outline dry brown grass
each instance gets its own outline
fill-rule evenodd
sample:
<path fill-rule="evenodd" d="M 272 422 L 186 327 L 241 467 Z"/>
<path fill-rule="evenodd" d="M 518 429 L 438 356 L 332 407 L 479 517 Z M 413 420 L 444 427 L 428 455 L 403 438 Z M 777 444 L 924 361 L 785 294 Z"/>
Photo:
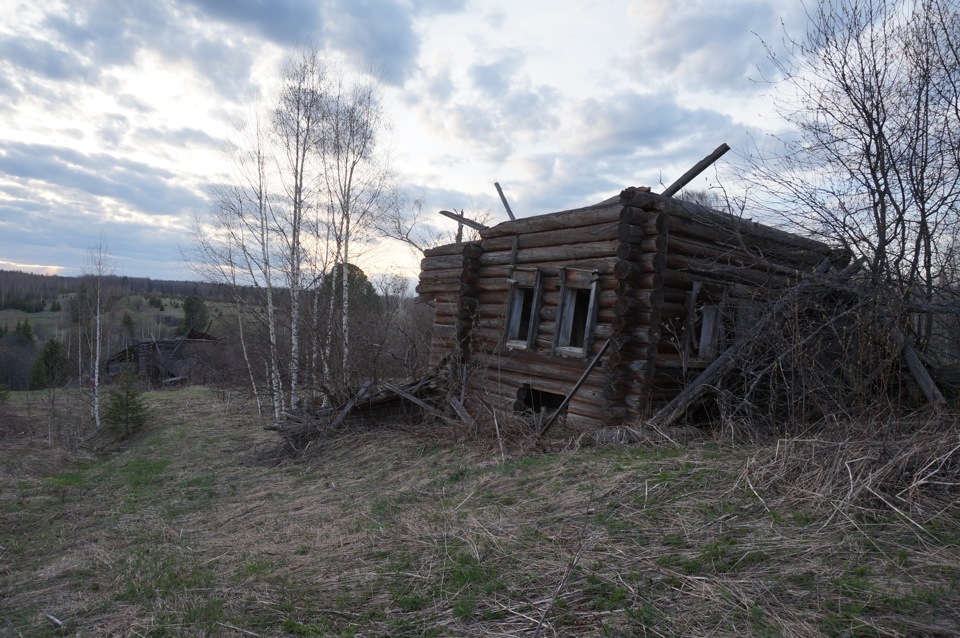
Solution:
<path fill-rule="evenodd" d="M 950 635 L 958 632 L 958 526 L 949 507 L 952 487 L 930 479 L 900 515 L 863 488 L 851 499 L 841 477 L 874 477 L 864 485 L 888 498 L 911 481 L 890 483 L 899 467 L 916 467 L 915 477 L 934 476 L 918 454 L 877 474 L 853 447 L 841 463 L 824 438 L 730 447 L 712 441 L 681 447 L 573 448 L 559 438 L 538 450 L 517 424 L 504 424 L 504 441 L 452 429 L 389 428 L 346 434 L 315 444 L 300 459 L 270 457 L 278 439 L 255 426 L 243 401 L 199 388 L 150 395 L 159 417 L 139 440 L 110 457 L 57 460 L 53 475 L 4 479 L 0 508 L 0 636 L 37 635 L 347 636 L 858 635 Z M 50 455 L 41 445 L 22 445 L 20 457 Z M 59 630 L 46 613 L 65 623 Z"/>

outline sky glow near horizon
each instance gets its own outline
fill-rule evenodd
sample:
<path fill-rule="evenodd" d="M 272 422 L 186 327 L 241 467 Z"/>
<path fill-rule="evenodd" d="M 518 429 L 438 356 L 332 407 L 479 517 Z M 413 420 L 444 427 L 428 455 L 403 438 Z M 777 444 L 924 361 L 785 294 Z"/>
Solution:
<path fill-rule="evenodd" d="M 194 279 L 181 254 L 189 248 L 194 220 L 211 209 L 203 188 L 228 169 L 222 150 L 236 121 L 258 90 L 266 97 L 286 57 L 308 39 L 341 59 L 348 70 L 379 69 L 390 128 L 383 141 L 399 184 L 409 196 L 422 198 L 425 221 L 440 228 L 448 222 L 434 213 L 443 208 L 487 213 L 494 222 L 507 219 L 492 183 L 499 180 L 518 217 L 579 207 L 609 198 L 628 186 L 667 184 L 724 141 L 740 152 L 779 126 L 763 76 L 771 76 L 762 41 L 779 42 L 784 31 L 802 33 L 805 15 L 800 3 L 783 0 L 559 0 L 555 2 L 506 0 L 88 0 L 42 3 L 0 0 L 6 20 L 0 26 L 0 268 L 77 275 L 101 231 L 119 274 L 167 279 Z M 395 271 L 415 277 L 418 260 L 408 249 L 385 243 L 358 264 L 370 273 Z M 712 175 L 708 170 L 692 186 L 705 189 Z"/>

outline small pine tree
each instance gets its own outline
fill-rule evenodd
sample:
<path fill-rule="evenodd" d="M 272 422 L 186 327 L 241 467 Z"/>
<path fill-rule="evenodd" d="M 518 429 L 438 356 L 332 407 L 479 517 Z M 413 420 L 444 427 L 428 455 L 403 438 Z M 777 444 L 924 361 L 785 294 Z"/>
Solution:
<path fill-rule="evenodd" d="M 129 337 L 133 337 L 135 327 L 135 323 L 132 315 L 128 312 L 124 312 L 123 319 L 122 317 L 121 323 L 123 327 L 127 333 Z"/>
<path fill-rule="evenodd" d="M 46 341 L 38 357 L 33 365 L 29 387 L 32 390 L 40 390 L 58 386 L 64 382 L 67 374 L 67 357 L 65 348 L 62 342 L 55 337 Z"/>
<path fill-rule="evenodd" d="M 30 321 L 25 320 L 21 323 L 18 319 L 15 329 L 15 333 L 21 335 L 26 340 L 32 343 L 36 340 L 35 334 L 32 327 L 29 322 Z"/>
<path fill-rule="evenodd" d="M 127 371 L 118 378 L 116 387 L 111 391 L 104 415 L 104 419 L 108 426 L 125 438 L 133 432 L 145 425 L 150 416 L 150 410 L 146 403 L 142 386 L 138 377 L 134 373 Z"/>

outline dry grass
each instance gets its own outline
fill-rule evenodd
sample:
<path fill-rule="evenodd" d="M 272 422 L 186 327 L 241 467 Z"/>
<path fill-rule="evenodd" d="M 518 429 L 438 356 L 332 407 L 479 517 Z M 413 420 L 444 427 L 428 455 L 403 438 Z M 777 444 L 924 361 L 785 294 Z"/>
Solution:
<path fill-rule="evenodd" d="M 826 438 L 732 447 L 710 442 L 683 447 L 648 447 L 534 450 L 529 439 L 514 433 L 500 446 L 494 437 L 463 441 L 463 432 L 390 428 L 344 435 L 313 446 L 303 457 L 265 464 L 277 438 L 256 428 L 241 400 L 196 388 L 150 395 L 159 416 L 149 431 L 118 453 L 98 458 L 73 458 L 29 440 L 18 448 L 19 468 L 58 454 L 45 476 L 5 473 L 0 503 L 0 636 L 87 635 L 160 636 L 398 636 L 953 635 L 960 632 L 958 526 L 949 507 L 957 492 L 941 481 L 953 460 L 927 466 L 930 459 L 951 449 L 942 445 L 893 465 L 859 460 L 868 452 L 847 447 L 848 457 L 829 453 L 841 448 Z M 919 492 L 900 491 L 911 479 L 890 482 L 901 467 L 916 467 Z M 849 468 L 859 489 L 852 498 L 842 479 Z M 889 499 L 901 511 L 887 507 L 871 490 Z"/>

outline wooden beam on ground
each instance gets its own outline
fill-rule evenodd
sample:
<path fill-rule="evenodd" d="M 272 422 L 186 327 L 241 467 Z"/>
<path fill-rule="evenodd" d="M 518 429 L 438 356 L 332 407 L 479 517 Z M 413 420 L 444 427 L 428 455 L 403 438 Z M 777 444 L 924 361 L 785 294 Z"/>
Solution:
<path fill-rule="evenodd" d="M 347 403 L 341 411 L 335 420 L 331 423 L 330 428 L 335 430 L 341 427 L 349 414 L 352 411 L 356 404 L 373 384 L 373 381 L 367 381 Z"/>
<path fill-rule="evenodd" d="M 389 390 L 419 406 L 430 413 L 439 416 L 443 415 L 434 407 L 428 404 L 422 400 L 399 387 L 393 384 L 387 383 L 382 383 L 383 387 Z"/>

